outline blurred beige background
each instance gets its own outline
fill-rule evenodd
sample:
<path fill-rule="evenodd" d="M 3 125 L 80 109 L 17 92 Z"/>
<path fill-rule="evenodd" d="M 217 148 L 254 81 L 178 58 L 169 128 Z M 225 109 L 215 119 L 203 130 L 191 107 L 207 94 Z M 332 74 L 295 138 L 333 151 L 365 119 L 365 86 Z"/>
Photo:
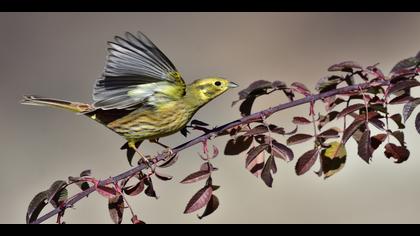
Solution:
<path fill-rule="evenodd" d="M 53 180 L 64 179 L 90 167 L 96 177 L 103 178 L 119 173 L 128 168 L 125 155 L 119 148 L 124 142 L 120 137 L 88 119 L 64 111 L 19 105 L 22 94 L 35 94 L 78 101 L 90 102 L 93 82 L 101 74 L 106 54 L 106 42 L 115 35 L 130 31 L 142 30 L 160 47 L 177 66 L 187 81 L 211 75 L 223 76 L 237 82 L 244 88 L 254 79 L 282 80 L 289 84 L 295 81 L 303 82 L 312 88 L 318 79 L 327 74 L 326 68 L 333 63 L 351 59 L 368 66 L 379 62 L 386 73 L 400 59 L 415 55 L 420 48 L 420 14 L 416 13 L 169 13 L 0 13 L 0 63 L 1 67 L 0 106 L 0 176 L 1 180 L 0 223 L 24 223 L 26 209 L 31 198 L 38 192 L 49 187 Z M 174 175 L 174 180 L 169 182 L 155 181 L 156 190 L 160 197 L 158 201 L 143 196 L 129 199 L 141 218 L 149 223 L 420 223 L 420 163 L 418 145 L 419 135 L 415 132 L 412 118 L 408 121 L 407 144 L 412 153 L 408 161 L 398 166 L 378 151 L 372 164 L 367 166 L 357 155 L 354 141 L 350 141 L 348 160 L 344 169 L 335 176 L 325 181 L 311 172 L 299 178 L 294 173 L 295 161 L 288 163 L 277 161 L 279 172 L 274 178 L 274 187 L 270 189 L 244 169 L 244 156 L 221 156 L 213 162 L 220 170 L 214 174 L 214 182 L 223 187 L 216 192 L 222 204 L 217 212 L 201 221 L 194 215 L 182 215 L 186 202 L 204 184 L 183 185 L 178 183 L 183 177 L 199 168 L 201 162 L 197 156 L 199 145 L 181 153 L 182 157 L 173 168 L 166 169 L 166 173 Z M 64 220 L 70 223 L 110 223 L 105 199 L 93 194 L 76 205 L 77 210 L 67 210 Z M 222 95 L 194 116 L 215 126 L 240 117 L 236 107 L 231 108 L 230 103 L 237 98 L 238 90 Z M 307 107 L 303 106 L 273 116 L 271 121 L 290 128 L 293 115 L 307 113 Z M 285 101 L 284 96 L 275 95 L 258 101 L 254 109 L 262 109 Z M 187 140 L 179 133 L 161 140 L 174 147 Z M 147 142 L 143 150 L 153 154 L 159 149 Z M 309 148 L 303 144 L 294 148 L 297 157 Z M 212 142 L 222 150 L 227 139 L 221 138 Z M 123 222 L 129 222 L 128 214 Z M 190 138 L 199 134 L 194 132 Z"/>

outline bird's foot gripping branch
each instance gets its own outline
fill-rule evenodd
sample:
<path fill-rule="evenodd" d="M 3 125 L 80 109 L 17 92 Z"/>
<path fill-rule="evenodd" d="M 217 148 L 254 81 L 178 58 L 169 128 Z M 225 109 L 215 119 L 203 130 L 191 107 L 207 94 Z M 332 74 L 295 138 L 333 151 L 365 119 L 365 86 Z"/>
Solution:
<path fill-rule="evenodd" d="M 266 185 L 271 187 L 273 183 L 273 174 L 277 172 L 276 161 L 290 161 L 297 159 L 295 166 L 296 174 L 301 175 L 308 172 L 318 162 L 319 169 L 314 173 L 325 178 L 331 177 L 343 168 L 347 157 L 346 145 L 351 139 L 357 143 L 357 154 L 365 163 L 370 163 L 374 153 L 382 149 L 385 157 L 401 163 L 409 159 L 410 153 L 405 141 L 404 131 L 413 112 L 420 103 L 420 98 L 413 97 L 411 92 L 412 88 L 419 86 L 418 76 L 420 71 L 420 53 L 416 56 L 400 61 L 386 77 L 376 65 L 364 67 L 354 62 L 348 61 L 333 65 L 328 70 L 333 74 L 319 80 L 313 93 L 302 83 L 296 82 L 288 86 L 282 82 L 256 81 L 239 93 L 239 100 L 232 104 L 240 103 L 239 108 L 242 118 L 210 130 L 205 122 L 192 121 L 187 129 L 202 130 L 204 134 L 172 149 L 171 153 L 157 154 L 152 160 L 152 172 L 149 166 L 142 163 L 119 175 L 100 181 L 92 177 L 90 171 L 84 171 L 77 177 L 69 177 L 67 181 L 55 181 L 49 189 L 36 195 L 28 206 L 26 223 L 40 223 L 52 217 L 57 216 L 57 223 L 63 223 L 62 219 L 66 210 L 90 194 L 96 192 L 108 198 L 108 206 L 111 218 L 116 223 L 121 223 L 125 209 L 129 208 L 131 215 L 131 223 L 144 223 L 129 205 L 128 197 L 141 196 L 157 197 L 154 187 L 155 180 L 171 180 L 171 176 L 164 175 L 162 169 L 170 166 L 176 162 L 181 151 L 199 143 L 203 144 L 203 153 L 199 156 L 204 162 L 199 168 L 180 182 L 184 184 L 202 181 L 206 184 L 191 199 L 187 204 L 184 213 L 191 213 L 204 208 L 199 218 L 203 218 L 216 210 L 220 200 L 214 195 L 219 186 L 213 184 L 212 175 L 217 169 L 212 162 L 220 154 L 216 147 L 208 147 L 208 140 L 218 137 L 229 136 L 223 155 L 237 155 L 244 158 L 247 169 L 254 175 L 261 178 Z M 294 116 L 291 121 L 295 126 L 286 128 L 270 122 L 266 119 L 276 112 L 308 103 L 308 116 Z M 283 92 L 289 101 L 255 113 L 251 112 L 253 103 L 258 97 L 268 95 L 274 92 Z M 299 158 L 294 158 L 293 145 L 305 142 L 311 142 L 310 148 L 299 154 Z M 81 191 L 69 198 L 68 190 L 71 185 L 79 186 Z M 301 133 L 298 128 L 305 125 L 313 127 L 313 133 Z M 402 106 L 401 113 L 390 114 L 389 106 Z M 420 112 L 415 117 L 414 127 L 420 134 Z M 40 216 L 41 211 L 49 203 L 55 208 L 44 215 Z M 319 101 L 325 106 L 320 111 L 316 111 L 315 105 Z M 183 129 L 183 134 L 187 135 L 187 130 Z"/>

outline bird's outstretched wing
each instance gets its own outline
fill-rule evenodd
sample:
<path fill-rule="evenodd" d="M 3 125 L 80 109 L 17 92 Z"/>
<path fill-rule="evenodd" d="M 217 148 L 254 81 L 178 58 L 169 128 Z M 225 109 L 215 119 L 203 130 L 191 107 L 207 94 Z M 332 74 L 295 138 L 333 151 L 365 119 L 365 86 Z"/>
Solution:
<path fill-rule="evenodd" d="M 124 38 L 116 36 L 114 42 L 109 42 L 110 47 L 108 49 L 109 52 L 104 72 L 102 77 L 96 81 L 93 93 L 94 107 L 105 110 L 114 109 L 128 109 L 131 107 L 138 107 L 140 104 L 152 106 L 162 102 L 178 99 L 185 94 L 185 83 L 180 74 L 172 63 L 145 35 L 140 32 L 136 36 L 127 32 Z"/>

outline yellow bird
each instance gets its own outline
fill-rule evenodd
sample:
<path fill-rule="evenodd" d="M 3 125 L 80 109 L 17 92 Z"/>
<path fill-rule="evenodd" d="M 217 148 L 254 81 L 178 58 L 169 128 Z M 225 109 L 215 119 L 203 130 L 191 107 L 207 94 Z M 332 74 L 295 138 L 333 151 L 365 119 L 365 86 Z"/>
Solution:
<path fill-rule="evenodd" d="M 140 143 L 147 139 L 155 143 L 161 137 L 167 136 L 177 132 L 184 128 L 198 110 L 213 99 L 230 89 L 239 85 L 222 78 L 214 77 L 199 79 L 187 85 L 178 71 L 173 64 L 155 44 L 139 31 L 136 36 L 127 32 L 124 37 L 116 36 L 113 42 L 109 42 L 108 54 L 105 68 L 102 77 L 95 82 L 93 92 L 93 103 L 91 104 L 54 99 L 35 96 L 25 96 L 21 104 L 50 106 L 61 108 L 85 115 L 109 128 L 126 139 L 125 149 L 132 149 L 137 152 L 144 158 L 137 150 Z"/>

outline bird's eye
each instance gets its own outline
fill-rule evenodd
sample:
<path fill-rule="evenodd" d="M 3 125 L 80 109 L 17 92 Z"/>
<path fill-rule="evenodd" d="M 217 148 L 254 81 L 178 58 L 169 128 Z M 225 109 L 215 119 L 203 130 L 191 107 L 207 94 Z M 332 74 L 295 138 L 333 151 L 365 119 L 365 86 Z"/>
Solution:
<path fill-rule="evenodd" d="M 215 84 L 216 86 L 220 86 L 221 84 L 221 82 L 220 81 L 216 81 Z"/>

